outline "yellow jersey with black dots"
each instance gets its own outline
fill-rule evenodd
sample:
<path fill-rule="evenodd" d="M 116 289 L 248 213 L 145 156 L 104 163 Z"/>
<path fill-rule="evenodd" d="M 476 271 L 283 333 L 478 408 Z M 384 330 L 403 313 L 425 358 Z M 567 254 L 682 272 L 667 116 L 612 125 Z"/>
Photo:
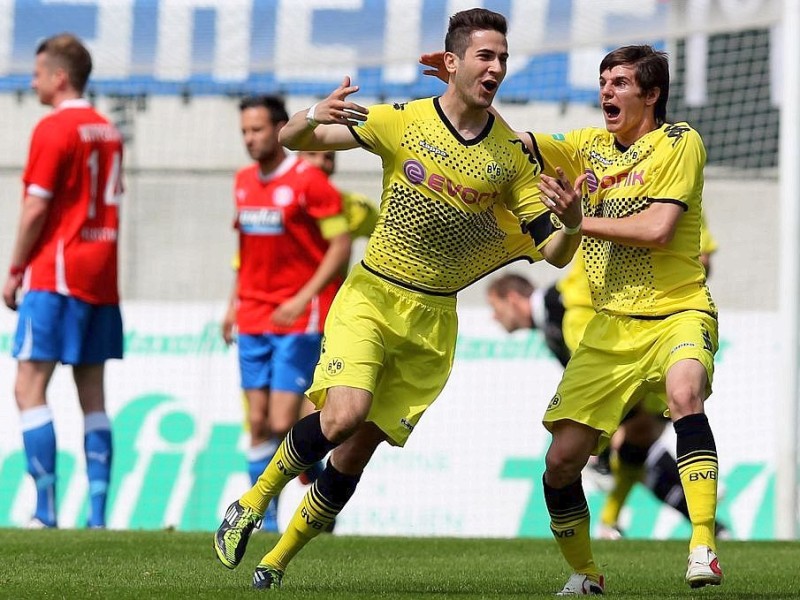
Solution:
<path fill-rule="evenodd" d="M 563 305 L 565 309 L 580 307 L 593 308 L 590 288 L 585 268 L 582 252 L 579 248 L 571 262 L 566 275 L 557 281 L 556 286 L 561 295 Z M 704 215 L 701 212 L 700 255 L 712 255 L 718 248 L 718 243 L 708 228 Z M 569 180 L 574 182 L 574 177 Z M 544 172 L 549 174 L 546 169 Z"/>
<path fill-rule="evenodd" d="M 644 135 L 628 148 L 619 147 L 612 134 L 604 129 L 586 128 L 551 136 L 536 134 L 535 146 L 543 163 L 558 166 L 560 161 L 572 161 L 571 172 L 588 173 L 583 201 L 584 215 L 592 217 L 623 218 L 639 213 L 656 201 L 679 204 L 685 212 L 678 221 L 673 239 L 665 248 L 648 248 L 631 246 L 584 236 L 581 251 L 595 310 L 621 315 L 659 317 L 686 310 L 700 310 L 716 316 L 716 307 L 706 285 L 705 272 L 700 261 L 703 173 L 707 154 L 699 134 L 684 122 L 664 125 Z"/>
<path fill-rule="evenodd" d="M 371 106 L 366 123 L 350 129 L 360 145 L 383 158 L 383 192 L 378 220 L 367 246 L 363 262 L 366 268 L 389 280 L 414 290 L 441 295 L 454 294 L 490 272 L 514 260 L 523 258 L 532 262 L 542 258 L 539 250 L 555 232 L 558 223 L 541 201 L 538 188 L 540 165 L 511 129 L 490 115 L 483 132 L 468 141 L 455 130 L 442 111 L 437 98 L 428 98 L 401 104 Z"/>
<path fill-rule="evenodd" d="M 369 237 L 373 232 L 377 219 L 378 212 L 376 206 L 369 198 L 362 194 L 354 192 L 340 191 L 342 198 L 343 209 L 345 217 L 347 221 L 349 232 L 352 238 L 365 237 Z"/>

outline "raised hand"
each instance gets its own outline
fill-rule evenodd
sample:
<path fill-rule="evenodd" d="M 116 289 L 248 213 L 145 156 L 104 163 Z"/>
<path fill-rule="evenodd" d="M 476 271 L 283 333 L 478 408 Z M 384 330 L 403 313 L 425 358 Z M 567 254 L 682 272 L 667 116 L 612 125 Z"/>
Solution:
<path fill-rule="evenodd" d="M 554 178 L 545 174 L 541 174 L 541 182 L 538 186 L 543 195 L 542 201 L 550 211 L 557 215 L 563 224 L 569 228 L 578 227 L 582 221 L 582 208 L 581 204 L 582 186 L 588 175 L 584 173 L 577 177 L 573 185 L 562 169 L 558 166 L 556 170 L 558 177 Z"/>
<path fill-rule="evenodd" d="M 445 83 L 448 83 L 449 77 L 449 73 L 446 68 L 444 60 L 444 51 L 438 51 L 433 53 L 428 53 L 420 55 L 419 63 L 423 65 L 431 68 L 423 70 L 423 75 L 433 76 L 438 78 Z"/>
<path fill-rule="evenodd" d="M 341 84 L 325 99 L 317 103 L 313 108 L 313 119 L 321 124 L 341 124 L 355 126 L 367 120 L 368 109 L 358 104 L 347 100 L 348 96 L 358 91 L 359 87 L 351 84 L 350 76 L 345 76 Z"/>

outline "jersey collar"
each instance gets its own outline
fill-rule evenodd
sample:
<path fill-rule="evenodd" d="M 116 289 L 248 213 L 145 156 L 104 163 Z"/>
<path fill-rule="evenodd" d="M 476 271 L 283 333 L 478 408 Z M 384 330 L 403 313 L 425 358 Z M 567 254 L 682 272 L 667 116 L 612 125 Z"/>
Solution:
<path fill-rule="evenodd" d="M 74 108 L 90 108 L 91 106 L 90 102 L 84 98 L 72 98 L 62 101 L 56 108 L 56 110 L 60 110 Z"/>
<path fill-rule="evenodd" d="M 257 165 L 257 173 L 259 181 L 263 183 L 266 183 L 276 178 L 281 176 L 290 170 L 300 159 L 295 155 L 287 155 L 281 163 L 272 171 L 266 174 L 262 173 L 259 167 Z"/>
<path fill-rule="evenodd" d="M 468 146 L 477 145 L 488 136 L 494 123 L 495 116 L 489 112 L 489 117 L 485 126 L 481 132 L 474 138 L 467 140 L 456 130 L 443 111 L 440 104 L 440 97 L 434 97 L 433 100 L 434 107 L 440 119 L 455 138 L 463 145 Z"/>

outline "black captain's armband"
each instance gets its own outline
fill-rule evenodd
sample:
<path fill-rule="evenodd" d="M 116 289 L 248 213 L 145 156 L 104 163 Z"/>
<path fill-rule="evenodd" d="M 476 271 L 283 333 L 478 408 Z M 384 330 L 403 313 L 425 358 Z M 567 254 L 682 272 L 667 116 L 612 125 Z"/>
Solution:
<path fill-rule="evenodd" d="M 558 228 L 551 217 L 551 212 L 545 212 L 530 222 L 522 224 L 522 232 L 530 235 L 537 247 L 548 238 L 551 234 L 555 232 Z"/>

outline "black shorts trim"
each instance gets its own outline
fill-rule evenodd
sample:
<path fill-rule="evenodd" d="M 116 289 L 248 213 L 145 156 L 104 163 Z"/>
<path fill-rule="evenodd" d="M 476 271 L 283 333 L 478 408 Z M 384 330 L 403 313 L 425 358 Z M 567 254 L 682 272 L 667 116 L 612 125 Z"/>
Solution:
<path fill-rule="evenodd" d="M 697 309 L 687 309 L 664 315 L 619 315 L 622 316 L 626 316 L 633 319 L 649 321 L 664 320 L 676 315 L 686 312 L 700 312 L 710 316 L 716 320 L 718 319 L 718 314 L 708 311 Z"/>
<path fill-rule="evenodd" d="M 455 297 L 457 293 L 437 292 L 416 287 L 400 281 L 386 275 L 370 267 L 362 260 L 361 265 L 365 270 L 389 283 L 413 292 L 442 297 Z"/>

